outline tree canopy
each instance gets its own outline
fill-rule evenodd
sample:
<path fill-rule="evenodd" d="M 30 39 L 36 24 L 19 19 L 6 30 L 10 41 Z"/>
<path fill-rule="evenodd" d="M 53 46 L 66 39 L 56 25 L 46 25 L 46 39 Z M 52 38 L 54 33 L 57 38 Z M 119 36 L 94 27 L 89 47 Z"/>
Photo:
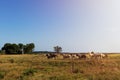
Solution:
<path fill-rule="evenodd" d="M 55 52 L 58 53 L 62 52 L 62 47 L 59 46 L 55 46 L 54 49 Z"/>
<path fill-rule="evenodd" d="M 28 53 L 32 53 L 35 47 L 34 43 L 30 43 L 25 45 L 21 43 L 17 44 L 6 43 L 6 45 L 5 43 L 3 47 L 2 48 L 3 52 L 4 50 L 6 54 L 19 54 Z"/>

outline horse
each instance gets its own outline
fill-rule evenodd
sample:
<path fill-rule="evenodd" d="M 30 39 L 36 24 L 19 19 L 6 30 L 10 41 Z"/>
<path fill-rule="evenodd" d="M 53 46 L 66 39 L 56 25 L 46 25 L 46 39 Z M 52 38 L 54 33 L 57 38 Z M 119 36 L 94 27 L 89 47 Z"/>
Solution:
<path fill-rule="evenodd" d="M 106 55 L 108 54 L 98 53 L 90 52 L 89 55 L 90 58 L 100 59 L 109 57 Z"/>
<path fill-rule="evenodd" d="M 93 53 L 95 52 L 90 52 L 89 53 L 88 52 L 89 58 L 93 58 L 95 54 Z"/>
<path fill-rule="evenodd" d="M 101 53 L 101 57 L 103 58 L 107 58 L 109 56 L 106 54 Z"/>
<path fill-rule="evenodd" d="M 48 59 L 52 58 L 56 58 L 57 56 L 57 54 L 49 53 L 50 54 L 46 54 L 46 55 Z"/>
<path fill-rule="evenodd" d="M 84 54 L 76 54 L 76 57 L 77 55 L 79 59 L 86 59 L 88 57 Z"/>
<path fill-rule="evenodd" d="M 71 54 L 69 54 L 65 53 L 67 54 L 61 54 L 63 57 L 63 59 L 67 59 L 65 58 L 70 59 L 72 58 Z"/>

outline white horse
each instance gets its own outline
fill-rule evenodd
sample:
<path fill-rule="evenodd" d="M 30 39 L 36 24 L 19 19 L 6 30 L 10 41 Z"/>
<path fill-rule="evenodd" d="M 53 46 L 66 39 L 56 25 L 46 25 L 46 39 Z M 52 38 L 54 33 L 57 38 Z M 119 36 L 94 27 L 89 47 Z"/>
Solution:
<path fill-rule="evenodd" d="M 101 53 L 101 58 L 107 58 L 109 56 L 106 54 Z"/>
<path fill-rule="evenodd" d="M 93 58 L 95 54 L 93 53 L 95 52 L 89 52 L 88 54 L 90 58 Z"/>
<path fill-rule="evenodd" d="M 105 58 L 107 58 L 107 54 L 99 53 L 90 52 L 89 55 L 90 58 L 100 59 Z"/>

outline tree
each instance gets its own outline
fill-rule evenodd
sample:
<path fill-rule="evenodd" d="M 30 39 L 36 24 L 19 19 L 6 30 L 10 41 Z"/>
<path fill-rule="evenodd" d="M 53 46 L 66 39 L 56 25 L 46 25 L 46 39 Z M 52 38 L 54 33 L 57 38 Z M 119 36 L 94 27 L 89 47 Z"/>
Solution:
<path fill-rule="evenodd" d="M 25 54 L 24 53 L 24 49 L 23 51 L 24 47 L 24 44 L 20 43 L 18 44 L 19 48 L 19 53 Z"/>
<path fill-rule="evenodd" d="M 3 44 L 5 45 L 2 47 L 3 52 L 4 50 L 6 54 L 23 54 L 24 52 L 27 53 L 32 53 L 35 47 L 34 43 L 27 44 L 25 45 L 21 43 L 17 44 L 5 43 L 7 44 Z"/>
<path fill-rule="evenodd" d="M 24 45 L 24 51 L 25 53 L 29 53 L 33 52 L 33 51 L 35 47 L 34 43 L 32 43 Z"/>
<path fill-rule="evenodd" d="M 13 50 L 13 53 L 18 53 L 19 51 L 19 46 L 16 44 L 12 44 L 11 46 Z"/>
<path fill-rule="evenodd" d="M 18 53 L 19 49 L 18 45 L 16 44 L 6 43 L 2 48 L 2 50 L 4 50 L 6 54 L 11 54 Z"/>
<path fill-rule="evenodd" d="M 62 48 L 58 46 L 55 46 L 54 49 L 55 52 L 58 53 L 62 52 Z"/>
<path fill-rule="evenodd" d="M 29 47 L 32 53 L 32 51 L 33 51 L 35 47 L 34 43 L 30 43 L 29 46 Z"/>

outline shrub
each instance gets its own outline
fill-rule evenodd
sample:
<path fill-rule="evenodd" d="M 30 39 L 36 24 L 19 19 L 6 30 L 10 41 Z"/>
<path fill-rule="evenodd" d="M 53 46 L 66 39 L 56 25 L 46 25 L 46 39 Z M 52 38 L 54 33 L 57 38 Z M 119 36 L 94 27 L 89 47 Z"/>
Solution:
<path fill-rule="evenodd" d="M 0 79 L 4 78 L 5 74 L 5 72 L 0 72 Z"/>
<path fill-rule="evenodd" d="M 14 59 L 9 59 L 10 64 L 11 63 L 14 63 L 15 62 Z"/>
<path fill-rule="evenodd" d="M 32 75 L 36 72 L 38 72 L 34 69 L 33 69 L 29 68 L 31 69 L 26 69 L 23 73 L 23 75 L 27 76 Z"/>

